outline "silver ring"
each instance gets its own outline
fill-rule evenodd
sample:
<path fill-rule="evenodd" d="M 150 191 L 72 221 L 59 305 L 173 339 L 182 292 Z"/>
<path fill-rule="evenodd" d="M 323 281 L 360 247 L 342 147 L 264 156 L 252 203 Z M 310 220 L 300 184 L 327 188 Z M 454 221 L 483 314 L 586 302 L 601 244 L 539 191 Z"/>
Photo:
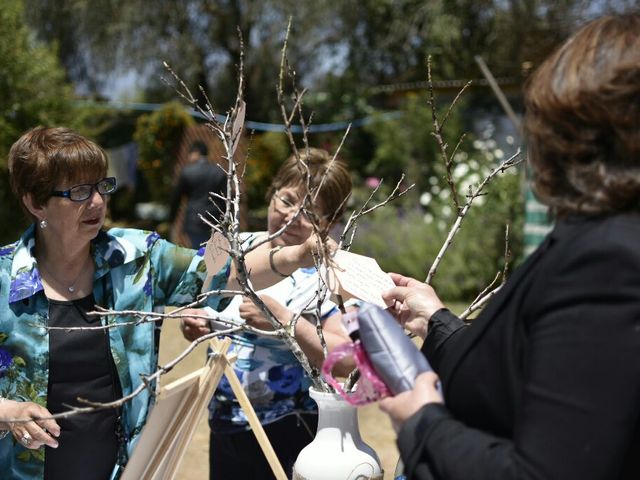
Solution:
<path fill-rule="evenodd" d="M 31 443 L 32 438 L 30 434 L 27 431 L 21 438 L 21 442 L 24 446 L 28 447 Z"/>

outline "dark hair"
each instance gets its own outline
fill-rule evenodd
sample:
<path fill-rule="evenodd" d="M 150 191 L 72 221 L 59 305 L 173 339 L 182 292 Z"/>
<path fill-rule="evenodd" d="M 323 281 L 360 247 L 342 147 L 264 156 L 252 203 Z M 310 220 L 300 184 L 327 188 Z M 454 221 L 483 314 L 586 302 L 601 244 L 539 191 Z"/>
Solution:
<path fill-rule="evenodd" d="M 11 187 L 26 213 L 31 216 L 25 207 L 22 198 L 26 194 L 31 194 L 36 205 L 41 206 L 47 202 L 52 191 L 65 181 L 96 181 L 106 176 L 108 167 L 108 159 L 103 149 L 93 142 L 72 130 L 60 127 L 50 128 L 39 126 L 23 134 L 11 147 L 8 158 L 8 163 Z"/>
<path fill-rule="evenodd" d="M 208 149 L 206 145 L 203 141 L 197 140 L 191 144 L 189 151 L 189 153 L 196 152 L 198 152 L 201 156 L 205 156 L 205 158 L 208 154 Z"/>
<path fill-rule="evenodd" d="M 534 187 L 539 198 L 561 217 L 576 212 L 595 214 L 640 209 L 640 14 L 601 17 L 585 25 L 570 38 L 536 70 L 526 85 L 524 130 L 528 140 L 529 158 L 534 171 Z"/>
<path fill-rule="evenodd" d="M 310 207 L 318 214 L 328 218 L 330 224 L 339 219 L 346 208 L 347 201 L 351 193 L 352 185 L 350 174 L 345 164 L 341 160 L 335 159 L 325 150 L 316 148 L 309 148 L 299 152 L 300 160 L 294 155 L 290 156 L 281 166 L 275 176 L 267 192 L 267 201 L 270 201 L 275 191 L 287 187 L 306 187 L 307 173 L 308 167 L 309 187 L 309 192 L 319 188 L 317 195 L 317 201 L 313 202 Z"/>

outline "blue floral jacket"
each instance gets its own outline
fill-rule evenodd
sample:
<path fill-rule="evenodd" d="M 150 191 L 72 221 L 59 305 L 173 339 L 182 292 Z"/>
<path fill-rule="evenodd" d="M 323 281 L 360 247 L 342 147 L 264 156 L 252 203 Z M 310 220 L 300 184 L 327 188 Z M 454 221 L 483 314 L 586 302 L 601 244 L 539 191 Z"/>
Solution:
<path fill-rule="evenodd" d="M 191 303 L 200 291 L 207 274 L 202 252 L 179 247 L 159 238 L 158 233 L 127 229 L 114 229 L 101 233 L 92 241 L 92 253 L 96 267 L 93 293 L 97 304 L 106 308 L 121 310 L 152 311 L 155 307 Z M 35 241 L 33 225 L 25 233 L 19 241 L 0 249 L 0 395 L 10 399 L 35 402 L 46 407 L 47 401 L 49 339 L 46 328 L 49 308 L 35 259 L 32 254 Z M 158 345 L 154 325 L 150 323 L 133 325 L 134 318 L 108 316 L 102 319 L 103 323 L 133 323 L 109 329 L 111 352 L 118 372 L 123 394 L 127 395 L 140 385 L 142 376 L 156 371 Z M 44 471 L 44 449 L 26 450 L 9 435 L 0 441 L 0 478 L 5 479 L 42 479 Z M 124 406 L 122 416 L 123 429 L 128 442 L 126 454 L 130 452 L 145 421 L 151 404 L 151 394 L 146 390 Z M 223 269 L 214 276 L 209 289 L 223 288 L 228 280 L 229 260 Z M 219 299 L 214 297 L 207 304 L 214 308 L 218 306 Z M 112 478 L 117 478 L 121 472 L 121 467 L 116 465 Z"/>

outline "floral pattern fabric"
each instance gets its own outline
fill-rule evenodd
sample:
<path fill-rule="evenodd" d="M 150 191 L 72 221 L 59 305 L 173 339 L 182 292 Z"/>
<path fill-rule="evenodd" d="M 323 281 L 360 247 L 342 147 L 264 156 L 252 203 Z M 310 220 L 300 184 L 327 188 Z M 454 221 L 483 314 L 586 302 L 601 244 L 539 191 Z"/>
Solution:
<path fill-rule="evenodd" d="M 260 336 L 248 332 L 232 336 L 232 343 L 229 351 L 238 355 L 234 364 L 234 369 L 262 424 L 267 424 L 278 420 L 285 416 L 299 412 L 317 412 L 317 406 L 308 393 L 311 382 L 295 357 L 284 342 L 276 338 Z M 317 292 L 319 285 L 319 278 L 316 268 L 301 268 L 278 283 L 259 292 L 270 296 L 295 313 L 306 312 L 315 312 L 317 308 Z M 218 433 L 232 433 L 249 429 L 247 417 L 240 407 L 226 378 L 223 376 L 209 406 L 210 414 L 210 426 Z M 236 296 L 221 313 L 223 317 L 242 321 L 238 309 L 242 301 L 242 296 Z M 325 297 L 319 313 L 322 321 L 338 311 L 336 305 Z M 247 245 L 264 233 L 253 233 L 242 236 Z"/>
<path fill-rule="evenodd" d="M 112 229 L 98 233 L 91 246 L 95 269 L 93 294 L 98 305 L 115 310 L 151 311 L 166 305 L 181 305 L 192 302 L 200 292 L 207 273 L 203 257 L 204 249 L 197 251 L 179 247 L 161 239 L 157 233 L 130 229 Z M 33 251 L 35 244 L 34 228 L 32 225 L 19 241 L 0 249 L 0 395 L 10 399 L 37 403 L 46 407 L 47 401 L 49 340 L 47 330 L 49 304 L 44 292 L 40 275 Z M 154 323 L 135 324 L 136 318 L 121 316 L 108 316 L 101 319 L 103 325 L 116 323 L 120 325 L 109 330 L 111 352 L 118 374 L 124 396 L 129 394 L 141 384 L 141 376 L 155 372 L 157 363 L 158 333 Z M 44 470 L 44 447 L 37 450 L 27 450 L 8 435 L 0 443 L 0 470 L 2 479 L 42 479 Z M 129 454 L 146 419 L 151 405 L 151 394 L 146 390 L 123 406 L 122 425 L 127 442 L 125 456 Z M 209 289 L 224 288 L 228 277 L 230 260 L 212 279 Z M 219 297 L 210 297 L 209 306 L 218 307 Z M 121 472 L 121 467 L 117 465 L 111 478 L 117 478 Z"/>

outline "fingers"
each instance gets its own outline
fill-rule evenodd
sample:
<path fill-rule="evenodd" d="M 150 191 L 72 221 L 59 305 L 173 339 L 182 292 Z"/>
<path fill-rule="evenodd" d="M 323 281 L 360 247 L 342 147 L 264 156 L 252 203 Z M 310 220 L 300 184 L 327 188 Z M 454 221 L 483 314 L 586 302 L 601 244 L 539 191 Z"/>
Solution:
<path fill-rule="evenodd" d="M 416 377 L 415 382 L 415 389 L 422 389 L 426 388 L 431 389 L 436 389 L 439 379 L 438 375 L 432 371 L 428 371 L 420 374 Z"/>
<path fill-rule="evenodd" d="M 387 305 L 394 306 L 396 301 L 402 304 L 407 296 L 412 292 L 412 288 L 404 287 L 397 286 L 382 293 L 382 297 Z"/>
<path fill-rule="evenodd" d="M 190 341 L 193 341 L 211 332 L 207 320 L 203 318 L 183 317 L 181 320 L 181 330 L 185 338 Z"/>
<path fill-rule="evenodd" d="M 437 389 L 439 378 L 434 372 L 424 372 L 416 377 L 415 384 L 413 389 L 401 393 L 393 397 L 389 397 L 382 400 L 378 407 L 389 416 L 396 431 L 400 429 L 406 420 L 420 410 L 424 405 L 432 403 L 443 403 L 443 399 Z"/>
<path fill-rule="evenodd" d="M 60 427 L 54 419 L 48 418 L 52 415 L 47 409 L 31 402 L 17 402 L 18 406 L 18 413 L 16 418 L 27 418 L 32 417 L 35 419 L 27 422 L 14 422 L 11 427 L 11 431 L 15 439 L 26 448 L 31 449 L 37 449 L 44 445 L 54 448 L 58 448 L 58 442 L 54 437 L 60 436 Z"/>
<path fill-rule="evenodd" d="M 54 419 L 48 419 L 36 420 L 35 422 L 40 428 L 48 433 L 54 437 L 58 437 L 60 434 L 60 427 Z"/>
<path fill-rule="evenodd" d="M 27 433 L 23 434 L 23 441 L 27 436 L 31 438 L 29 446 L 22 442 L 27 448 L 36 449 L 43 445 L 46 445 L 52 448 L 58 448 L 58 443 L 55 438 L 43 429 L 34 421 L 26 423 L 25 425 Z"/>
<path fill-rule="evenodd" d="M 334 241 L 331 237 L 327 237 L 325 240 L 325 244 L 327 251 L 327 253 L 332 254 L 338 249 L 338 245 L 335 240 Z"/>
<path fill-rule="evenodd" d="M 423 283 L 411 277 L 409 277 L 393 272 L 388 272 L 388 274 L 397 286 L 414 286 L 418 284 L 423 284 Z"/>

